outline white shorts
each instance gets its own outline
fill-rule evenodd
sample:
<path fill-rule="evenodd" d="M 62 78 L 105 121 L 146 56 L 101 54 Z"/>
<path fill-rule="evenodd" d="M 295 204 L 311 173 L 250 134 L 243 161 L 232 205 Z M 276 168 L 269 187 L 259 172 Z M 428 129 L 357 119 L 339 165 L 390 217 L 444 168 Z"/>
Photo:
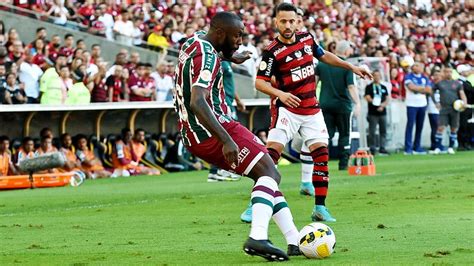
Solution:
<path fill-rule="evenodd" d="M 294 138 L 295 134 L 299 133 L 303 142 L 308 147 L 315 143 L 323 143 L 328 144 L 328 140 L 329 136 L 327 130 L 323 115 L 321 111 L 313 115 L 303 115 L 295 114 L 282 107 L 278 107 L 278 113 L 277 120 L 274 128 L 270 129 L 267 142 L 276 142 L 285 145 Z"/>

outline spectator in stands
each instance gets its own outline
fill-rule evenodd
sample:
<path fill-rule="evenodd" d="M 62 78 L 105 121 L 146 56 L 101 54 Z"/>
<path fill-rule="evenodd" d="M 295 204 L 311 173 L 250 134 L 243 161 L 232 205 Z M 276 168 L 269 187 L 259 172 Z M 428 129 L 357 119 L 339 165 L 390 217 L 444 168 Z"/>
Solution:
<path fill-rule="evenodd" d="M 64 1 L 60 0 L 54 0 L 52 4 L 50 9 L 49 10 L 46 14 L 46 15 L 55 17 L 54 23 L 60 25 L 66 25 L 67 22 L 70 16 L 70 14 L 68 10 L 64 5 Z"/>
<path fill-rule="evenodd" d="M 147 81 L 146 72 L 146 65 L 143 63 L 139 63 L 137 66 L 137 76 L 130 75 L 130 77 L 128 80 L 128 86 L 130 90 L 130 101 L 150 101 L 155 98 L 155 94 L 156 92 L 154 88 L 151 83 Z"/>
<path fill-rule="evenodd" d="M 132 21 L 130 19 L 129 21 L 129 16 L 128 11 L 124 9 L 122 11 L 119 19 L 115 21 L 115 23 L 113 29 L 114 30 L 116 39 L 119 43 L 127 45 L 132 46 L 133 34 L 133 30 L 134 26 Z"/>
<path fill-rule="evenodd" d="M 5 24 L 4 24 L 3 20 L 0 20 L 0 45 L 1 45 L 5 44 L 7 40 Z"/>
<path fill-rule="evenodd" d="M 366 86 L 365 91 L 364 97 L 368 103 L 368 111 L 369 133 L 368 141 L 371 153 L 375 155 L 377 151 L 376 148 L 376 129 L 378 125 L 379 131 L 379 148 L 378 152 L 382 155 L 389 155 L 388 151 L 385 149 L 386 139 L 387 117 L 386 107 L 389 103 L 389 99 L 388 90 L 385 85 L 381 84 L 381 72 L 377 70 L 372 73 L 373 75 L 373 83 Z"/>
<path fill-rule="evenodd" d="M 16 174 L 16 170 L 11 159 L 11 155 L 9 150 L 10 142 L 9 138 L 6 136 L 0 136 L 0 176 L 6 176 L 10 174 Z"/>
<path fill-rule="evenodd" d="M 100 58 L 101 56 L 101 46 L 98 44 L 93 44 L 91 47 L 91 57 L 92 57 L 91 61 L 92 63 L 96 63 L 97 58 Z"/>
<path fill-rule="evenodd" d="M 93 78 L 93 87 L 91 91 L 91 102 L 107 102 L 108 98 L 108 93 L 107 88 L 105 82 L 106 81 L 105 76 L 107 70 L 106 69 L 106 63 L 101 62 L 98 67 L 98 72 Z"/>
<path fill-rule="evenodd" d="M 142 31 L 143 25 L 143 21 L 139 18 L 135 18 L 133 21 L 133 30 L 132 37 L 133 39 L 132 44 L 135 46 L 142 46 L 144 34 L 143 29 Z"/>
<path fill-rule="evenodd" d="M 88 21 L 89 23 L 89 30 L 88 28 L 89 33 L 105 37 L 106 28 L 104 24 L 100 19 L 102 15 L 102 11 L 100 7 L 96 6 L 94 10 L 94 14 L 92 15 Z"/>
<path fill-rule="evenodd" d="M 163 36 L 163 26 L 161 25 L 157 25 L 153 28 L 153 32 L 148 36 L 147 40 L 147 44 L 152 47 L 158 48 L 160 50 L 167 49 L 169 46 L 169 42 L 166 37 Z"/>
<path fill-rule="evenodd" d="M 43 73 L 42 69 L 37 65 L 33 63 L 34 59 L 33 54 L 32 56 L 31 50 L 27 49 L 25 52 L 25 58 L 19 61 L 19 80 L 25 84 L 25 93 L 27 97 L 27 103 L 39 103 L 39 80 Z M 39 38 L 38 40 L 42 42 Z"/>
<path fill-rule="evenodd" d="M 64 46 L 63 46 L 59 49 L 59 53 L 65 55 L 67 58 L 67 62 L 70 63 L 72 62 L 74 51 L 74 36 L 71 34 L 69 33 L 65 35 L 64 40 Z"/>
<path fill-rule="evenodd" d="M 406 88 L 407 122 L 405 136 L 405 154 L 408 155 L 414 154 L 423 155 L 427 153 L 421 146 L 421 136 L 425 117 L 427 102 L 426 95 L 431 94 L 431 86 L 428 78 L 422 73 L 423 69 L 423 66 L 421 62 L 415 62 L 412 67 L 413 72 L 406 75 L 404 83 Z M 413 128 L 416 124 L 416 129 L 414 143 L 412 136 L 413 132 Z"/>
<path fill-rule="evenodd" d="M 116 55 L 116 56 L 114 64 L 111 68 L 109 68 L 106 74 L 106 78 L 107 78 L 114 73 L 115 73 L 115 70 L 116 66 L 125 66 L 127 63 L 127 54 L 122 52 L 121 52 Z"/>
<path fill-rule="evenodd" d="M 126 85 L 128 77 L 128 70 L 124 69 L 122 65 L 116 65 L 114 69 L 114 74 L 108 77 L 105 82 L 105 89 L 108 94 L 108 102 L 121 102 L 129 100 L 129 96 L 128 91 Z M 123 72 L 127 71 L 127 73 Z"/>
<path fill-rule="evenodd" d="M 48 55 L 48 50 L 46 49 L 46 45 L 44 40 L 40 38 L 37 38 L 33 43 L 30 49 L 30 54 L 34 56 L 33 57 L 31 61 L 31 63 L 36 65 L 40 67 L 42 70 L 46 70 L 49 65 L 52 65 L 52 62 L 49 60 Z M 26 50 L 25 53 L 26 55 Z"/>
<path fill-rule="evenodd" d="M 76 141 L 76 155 L 81 163 L 82 170 L 84 171 L 87 177 L 92 179 L 101 178 L 105 178 L 110 177 L 111 173 L 109 171 L 105 170 L 100 160 L 96 158 L 94 152 L 90 150 L 88 144 L 87 139 L 85 135 L 80 134 L 75 137 Z"/>
<path fill-rule="evenodd" d="M 124 67 L 128 70 L 131 75 L 136 75 L 136 69 L 138 65 L 140 62 L 140 54 L 137 52 L 131 52 L 130 56 L 130 60 L 126 63 Z"/>
<path fill-rule="evenodd" d="M 114 19 L 112 15 L 107 10 L 107 5 L 104 3 L 103 3 L 99 5 L 99 6 L 101 10 L 101 15 L 98 20 L 102 22 L 104 24 L 105 30 L 105 35 L 108 40 L 113 41 L 114 39 L 114 34 L 113 30 L 114 26 Z"/>
<path fill-rule="evenodd" d="M 19 169 L 19 166 L 22 161 L 26 159 L 30 159 L 35 157 L 34 143 L 33 139 L 29 137 L 28 137 L 23 138 L 23 139 L 21 147 L 18 150 L 15 156 L 15 160 L 17 168 Z"/>
<path fill-rule="evenodd" d="M 168 66 L 166 61 L 160 61 L 156 67 L 156 71 L 151 74 L 151 75 L 155 82 L 156 88 L 156 101 L 160 102 L 167 101 L 171 101 L 172 99 L 172 90 L 174 87 L 174 82 L 172 77 L 167 74 Z"/>
<path fill-rule="evenodd" d="M 1 64 L 0 65 L 0 104 L 12 104 L 11 96 L 9 92 L 6 88 L 7 84 L 6 83 L 6 69 L 5 65 Z"/>
<path fill-rule="evenodd" d="M 13 41 L 11 51 L 9 55 L 10 61 L 16 63 L 21 59 L 23 58 L 24 48 L 22 42 L 19 40 Z"/>
<path fill-rule="evenodd" d="M 174 145 L 169 148 L 164 160 L 165 167 L 169 172 L 185 171 L 202 170 L 203 166 L 201 162 L 188 151 L 184 145 L 180 134 L 176 133 L 174 140 L 175 140 Z"/>
<path fill-rule="evenodd" d="M 48 44 L 47 49 L 47 54 L 52 62 L 56 62 L 57 58 L 59 55 L 59 51 L 61 44 L 61 39 L 59 35 L 53 35 L 53 36 L 50 43 Z"/>
<path fill-rule="evenodd" d="M 27 102 L 27 99 L 26 94 L 24 90 L 24 85 L 23 83 L 19 83 L 17 79 L 17 75 L 13 73 L 9 73 L 8 75 L 7 73 L 6 86 L 6 90 L 9 92 L 11 99 L 12 104 L 23 104 Z"/>
<path fill-rule="evenodd" d="M 81 164 L 76 155 L 74 146 L 72 144 L 72 140 L 71 135 L 67 133 L 63 133 L 60 138 L 61 144 L 60 152 L 65 156 L 66 160 L 66 162 L 64 166 L 61 170 L 66 171 L 79 171 L 81 168 Z"/>

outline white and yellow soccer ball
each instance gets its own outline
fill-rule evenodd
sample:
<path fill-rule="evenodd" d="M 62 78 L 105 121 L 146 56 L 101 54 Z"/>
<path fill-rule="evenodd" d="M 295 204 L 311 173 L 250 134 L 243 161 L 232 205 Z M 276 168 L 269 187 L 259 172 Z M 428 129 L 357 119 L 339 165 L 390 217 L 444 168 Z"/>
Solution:
<path fill-rule="evenodd" d="M 456 111 L 461 112 L 465 110 L 465 106 L 463 101 L 459 99 L 453 102 L 453 107 Z"/>
<path fill-rule="evenodd" d="M 336 240 L 334 232 L 330 227 L 322 223 L 312 223 L 304 227 L 303 227 L 299 234 L 299 247 L 304 256 L 310 258 L 323 259 L 330 256 L 334 251 Z"/>

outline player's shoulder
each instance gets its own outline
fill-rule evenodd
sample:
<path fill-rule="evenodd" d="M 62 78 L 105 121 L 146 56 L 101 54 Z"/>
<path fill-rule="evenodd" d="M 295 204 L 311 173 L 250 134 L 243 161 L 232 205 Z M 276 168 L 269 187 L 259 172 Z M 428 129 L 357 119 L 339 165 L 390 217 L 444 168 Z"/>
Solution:
<path fill-rule="evenodd" d="M 296 32 L 295 35 L 297 42 L 314 41 L 314 38 L 312 34 L 308 32 Z"/>
<path fill-rule="evenodd" d="M 279 44 L 281 44 L 277 41 L 276 37 L 274 40 L 265 47 L 263 51 L 272 52 L 277 49 L 278 49 Z"/>

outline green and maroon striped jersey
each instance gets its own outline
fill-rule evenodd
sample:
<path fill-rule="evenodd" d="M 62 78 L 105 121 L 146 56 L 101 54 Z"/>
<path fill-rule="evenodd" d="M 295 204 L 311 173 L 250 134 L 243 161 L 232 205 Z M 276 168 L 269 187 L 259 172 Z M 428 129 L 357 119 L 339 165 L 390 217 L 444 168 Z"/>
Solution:
<path fill-rule="evenodd" d="M 190 107 L 191 93 L 193 93 L 193 87 L 201 87 L 209 90 L 210 92 L 207 102 L 219 122 L 230 121 L 230 109 L 225 100 L 225 93 L 223 87 L 223 77 L 219 55 L 210 42 L 203 39 L 205 32 L 199 31 L 185 41 L 179 53 L 178 64 L 176 70 L 176 88 L 174 98 L 174 102 L 176 110 L 179 115 L 179 129 L 183 138 L 185 145 L 190 146 L 200 143 L 212 135 L 203 125 L 195 115 Z"/>

